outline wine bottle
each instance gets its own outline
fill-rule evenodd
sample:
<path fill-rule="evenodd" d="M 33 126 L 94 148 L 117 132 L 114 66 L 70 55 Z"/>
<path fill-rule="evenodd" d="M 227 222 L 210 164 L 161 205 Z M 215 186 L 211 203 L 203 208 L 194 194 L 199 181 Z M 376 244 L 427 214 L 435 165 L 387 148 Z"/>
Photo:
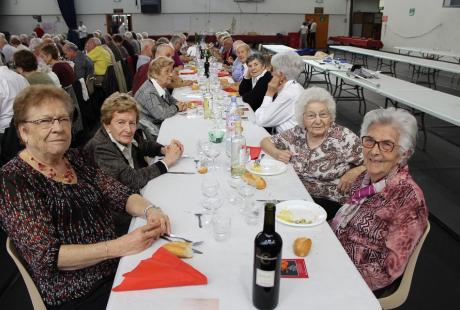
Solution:
<path fill-rule="evenodd" d="M 275 232 L 275 214 L 276 208 L 274 203 L 267 203 L 265 206 L 265 214 L 263 231 L 256 236 L 255 241 L 253 276 L 253 304 L 258 309 L 272 309 L 276 308 L 279 299 L 280 279 L 280 272 L 282 252 L 282 239 L 279 234 Z"/>

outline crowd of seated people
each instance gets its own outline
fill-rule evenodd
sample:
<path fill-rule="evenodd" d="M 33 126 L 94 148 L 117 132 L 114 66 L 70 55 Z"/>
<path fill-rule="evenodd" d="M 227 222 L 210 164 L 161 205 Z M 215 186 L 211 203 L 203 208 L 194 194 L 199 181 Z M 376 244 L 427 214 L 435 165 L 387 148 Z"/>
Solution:
<path fill-rule="evenodd" d="M 113 36 L 98 30 L 87 37 L 83 50 L 60 35 L 0 35 L 0 148 L 2 168 L 0 174 L 0 226 L 12 240 L 25 261 L 46 304 L 51 309 L 104 309 L 110 292 L 118 258 L 142 251 L 170 229 L 169 219 L 161 210 L 137 194 L 149 181 L 166 173 L 184 154 L 183 142 L 174 139 L 167 145 L 157 144 L 156 139 L 165 120 L 188 108 L 188 104 L 173 97 L 174 88 L 190 87 L 195 81 L 181 79 L 179 72 L 197 54 L 187 42 L 187 35 L 180 33 L 153 41 L 146 33 L 138 34 L 127 31 Z M 326 209 L 331 227 L 369 286 L 379 296 L 391 290 L 403 272 L 411 253 L 426 228 L 428 212 L 422 192 L 410 176 L 407 163 L 415 149 L 416 119 L 407 112 L 395 109 L 375 110 L 366 114 L 359 136 L 336 122 L 336 105 L 331 93 L 315 86 L 305 90 L 297 80 L 304 63 L 296 52 L 280 53 L 270 57 L 254 51 L 243 41 L 234 41 L 228 32 L 218 32 L 214 43 L 208 45 L 212 55 L 232 77 L 239 94 L 255 113 L 255 123 L 273 134 L 259 142 L 264 152 L 277 160 L 291 164 L 313 199 Z M 128 233 L 126 226 L 132 216 L 147 217 L 147 225 Z M 30 238 L 30 231 L 34 231 L 37 238 Z"/>

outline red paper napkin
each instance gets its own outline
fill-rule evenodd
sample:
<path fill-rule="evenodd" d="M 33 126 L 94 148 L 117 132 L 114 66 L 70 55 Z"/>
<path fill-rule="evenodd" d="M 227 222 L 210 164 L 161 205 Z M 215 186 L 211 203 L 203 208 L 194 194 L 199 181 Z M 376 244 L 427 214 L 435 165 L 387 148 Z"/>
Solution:
<path fill-rule="evenodd" d="M 194 71 L 183 71 L 179 73 L 182 75 L 192 75 L 197 73 Z"/>
<path fill-rule="evenodd" d="M 187 101 L 193 103 L 198 106 L 202 106 L 203 105 L 203 101 L 201 100 L 190 100 L 192 101 Z"/>
<path fill-rule="evenodd" d="M 252 160 L 254 160 L 258 158 L 261 152 L 261 147 L 249 146 L 246 147 L 250 150 L 251 161 Z"/>
<path fill-rule="evenodd" d="M 181 286 L 194 285 L 202 285 L 207 284 L 207 277 L 163 248 L 161 247 L 153 254 L 151 258 L 141 261 L 140 264 L 131 271 L 123 275 L 124 279 L 121 284 L 111 290 L 116 292 L 157 288 Z"/>
<path fill-rule="evenodd" d="M 238 90 L 232 87 L 226 87 L 222 89 L 226 92 L 234 93 L 239 91 Z"/>
<path fill-rule="evenodd" d="M 230 75 L 230 73 L 226 71 L 219 71 L 218 73 L 218 77 L 225 77 Z"/>

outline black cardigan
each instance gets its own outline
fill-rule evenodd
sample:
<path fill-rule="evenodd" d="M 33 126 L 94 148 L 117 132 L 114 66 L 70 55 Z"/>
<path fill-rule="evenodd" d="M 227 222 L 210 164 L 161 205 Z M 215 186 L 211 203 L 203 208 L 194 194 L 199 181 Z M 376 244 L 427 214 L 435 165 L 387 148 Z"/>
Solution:
<path fill-rule="evenodd" d="M 252 88 L 252 79 L 245 79 L 244 77 L 240 84 L 239 89 L 239 93 L 242 97 L 243 101 L 250 105 L 254 112 L 260 107 L 262 103 L 268 87 L 268 84 L 272 78 L 271 72 L 267 71 L 257 82 L 254 88 Z"/>

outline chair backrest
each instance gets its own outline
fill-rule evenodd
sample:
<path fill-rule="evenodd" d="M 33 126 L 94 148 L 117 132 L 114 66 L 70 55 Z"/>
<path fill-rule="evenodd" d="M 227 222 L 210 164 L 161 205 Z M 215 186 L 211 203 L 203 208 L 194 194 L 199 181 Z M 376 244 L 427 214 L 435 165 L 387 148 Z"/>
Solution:
<path fill-rule="evenodd" d="M 25 267 L 22 257 L 18 254 L 16 249 L 13 243 L 10 238 L 7 238 L 6 247 L 7 251 L 15 263 L 19 270 L 26 285 L 28 292 L 29 293 L 34 310 L 46 310 L 46 307 L 38 290 L 30 275 Z"/>
<path fill-rule="evenodd" d="M 416 263 L 420 252 L 424 242 L 429 232 L 430 228 L 430 223 L 428 222 L 426 229 L 424 233 L 418 243 L 409 259 L 408 263 L 404 272 L 399 286 L 397 290 L 389 296 L 385 297 L 379 299 L 380 304 L 384 310 L 397 308 L 403 304 L 407 299 L 410 289 L 413 275 Z"/>

